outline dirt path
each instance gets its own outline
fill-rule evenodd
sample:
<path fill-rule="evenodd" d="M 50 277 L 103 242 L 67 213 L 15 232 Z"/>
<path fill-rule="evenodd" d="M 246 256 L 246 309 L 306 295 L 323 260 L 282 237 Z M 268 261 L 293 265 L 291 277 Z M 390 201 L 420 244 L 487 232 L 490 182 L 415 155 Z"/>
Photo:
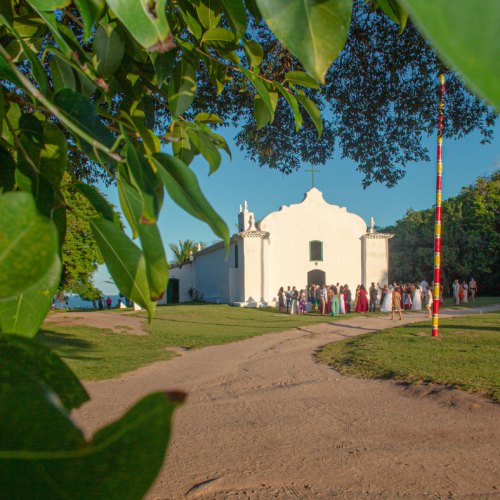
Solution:
<path fill-rule="evenodd" d="M 88 326 L 105 329 L 108 328 L 118 333 L 140 335 L 145 335 L 148 333 L 141 328 L 146 321 L 146 318 L 130 316 L 130 313 L 134 313 L 135 311 L 121 313 L 115 312 L 69 312 L 52 314 L 45 319 L 45 325 L 56 324 L 62 326 Z"/>
<path fill-rule="evenodd" d="M 156 483 L 145 498 L 149 500 L 192 498 L 270 499 L 355 498 L 439 498 L 474 494 L 476 498 L 496 498 L 500 488 L 500 405 L 458 390 L 417 386 L 406 387 L 396 383 L 349 378 L 324 365 L 313 362 L 314 350 L 327 343 L 362 334 L 424 319 L 426 313 L 406 315 L 403 322 L 368 316 L 258 337 L 235 343 L 186 352 L 179 358 L 155 364 L 114 380 L 86 384 L 92 400 L 72 415 L 89 436 L 98 428 L 117 418 L 142 396 L 153 391 L 179 389 L 189 393 L 188 401 L 176 414 L 174 430 L 168 456 Z M 470 308 L 466 311 L 442 311 L 442 318 L 480 312 Z M 496 306 L 481 310 L 500 309 Z"/>

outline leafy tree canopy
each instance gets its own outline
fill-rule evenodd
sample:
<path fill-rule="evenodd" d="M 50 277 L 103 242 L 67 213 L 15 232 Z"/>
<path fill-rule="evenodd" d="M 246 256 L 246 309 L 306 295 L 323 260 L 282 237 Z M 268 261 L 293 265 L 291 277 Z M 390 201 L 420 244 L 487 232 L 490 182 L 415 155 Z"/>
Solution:
<path fill-rule="evenodd" d="M 479 294 L 497 295 L 499 291 L 500 271 L 500 263 L 498 257 L 500 253 L 500 171 L 496 170 L 492 174 L 478 177 L 474 184 L 463 188 L 457 196 L 444 201 L 442 207 L 442 282 L 445 288 L 456 279 L 469 281 L 472 276 L 479 282 Z M 434 209 L 415 211 L 410 209 L 402 219 L 381 231 L 396 234 L 391 241 L 390 261 L 389 266 L 391 279 L 407 281 L 420 281 L 424 278 L 432 282 L 434 249 L 433 245 L 434 223 Z"/>

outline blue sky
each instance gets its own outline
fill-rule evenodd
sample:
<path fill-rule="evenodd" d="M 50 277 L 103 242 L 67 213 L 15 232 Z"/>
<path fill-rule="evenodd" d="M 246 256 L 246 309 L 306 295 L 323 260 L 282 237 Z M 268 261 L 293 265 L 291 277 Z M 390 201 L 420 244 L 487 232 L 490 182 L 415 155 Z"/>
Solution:
<path fill-rule="evenodd" d="M 311 174 L 304 171 L 311 166 L 305 163 L 300 170 L 288 176 L 267 168 L 261 168 L 246 157 L 234 144 L 235 129 L 225 129 L 220 132 L 227 140 L 233 155 L 232 163 L 223 151 L 222 164 L 217 172 L 208 178 L 209 166 L 202 157 L 197 157 L 192 165 L 204 194 L 228 225 L 231 235 L 235 232 L 239 205 L 247 200 L 249 210 L 254 212 L 257 220 L 285 205 L 302 202 L 304 193 L 311 188 Z M 328 203 L 338 205 L 360 216 L 369 224 L 370 218 L 374 216 L 375 224 L 383 227 L 391 224 L 402 217 L 409 208 L 417 210 L 431 207 L 435 200 L 436 136 L 423 141 L 431 157 L 431 162 L 409 163 L 406 175 L 395 187 L 390 189 L 378 184 L 363 190 L 361 184 L 364 175 L 356 171 L 355 161 L 335 159 L 317 168 L 322 171 L 315 175 L 315 186 L 323 192 L 324 198 Z M 470 184 L 480 175 L 490 172 L 493 168 L 491 164 L 500 152 L 500 144 L 494 140 L 491 145 L 481 145 L 479 132 L 458 140 L 445 140 L 443 159 L 443 199 L 455 196 L 463 186 Z M 159 222 L 159 226 L 165 247 L 180 240 L 211 241 L 216 238 L 208 226 L 184 212 L 166 196 Z M 118 293 L 116 287 L 106 282 L 111 278 L 103 265 L 96 275 L 96 284 L 106 295 Z M 115 187 L 107 189 L 102 187 L 113 204 L 120 206 Z M 168 250 L 168 258 L 173 257 Z M 340 158 L 338 150 L 335 157 Z"/>

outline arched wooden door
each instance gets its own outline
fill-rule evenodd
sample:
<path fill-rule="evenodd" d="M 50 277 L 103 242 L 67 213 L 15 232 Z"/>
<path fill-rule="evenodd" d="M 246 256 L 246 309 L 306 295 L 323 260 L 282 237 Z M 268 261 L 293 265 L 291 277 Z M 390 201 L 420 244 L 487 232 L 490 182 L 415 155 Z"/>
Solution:
<path fill-rule="evenodd" d="M 307 275 L 308 281 L 307 279 L 308 287 L 308 288 L 313 284 L 321 286 L 325 284 L 326 284 L 326 275 L 324 271 L 317 269 L 315 269 L 308 272 Z"/>

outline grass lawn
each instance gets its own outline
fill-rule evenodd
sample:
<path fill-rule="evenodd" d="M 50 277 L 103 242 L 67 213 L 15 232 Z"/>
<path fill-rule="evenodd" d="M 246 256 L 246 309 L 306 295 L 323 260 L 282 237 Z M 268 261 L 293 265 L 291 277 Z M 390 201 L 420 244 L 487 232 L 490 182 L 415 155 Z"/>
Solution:
<path fill-rule="evenodd" d="M 303 326 L 332 321 L 332 316 L 321 316 L 317 310 L 302 316 L 282 314 L 276 308 L 258 309 L 232 307 L 224 304 L 188 304 L 158 306 L 154 319 L 150 325 L 145 324 L 144 328 L 149 334 L 145 336 L 123 335 L 110 330 L 84 326 L 71 327 L 46 324 L 36 337 L 59 354 L 82 380 L 97 380 L 118 377 L 121 373 L 132 371 L 157 361 L 170 359 L 176 355 L 164 349 L 170 347 L 201 348 L 213 345 L 220 345 L 264 334 L 283 331 Z M 346 319 L 357 317 L 360 313 L 352 313 L 340 316 L 334 319 Z M 90 310 L 78 310 L 78 317 L 84 317 Z M 384 314 L 377 311 L 376 313 L 364 313 L 367 317 Z M 146 318 L 146 312 L 137 312 L 133 315 Z M 124 310 L 114 309 L 106 313 L 110 314 L 123 312 Z M 127 317 L 123 316 L 125 326 Z"/>
<path fill-rule="evenodd" d="M 316 357 L 318 362 L 329 364 L 342 373 L 361 378 L 384 379 L 396 379 L 414 383 L 423 382 L 454 386 L 461 389 L 479 393 L 500 401 L 500 311 L 486 314 L 466 316 L 440 321 L 440 335 L 437 339 L 428 335 L 429 322 L 423 322 L 366 335 L 326 345 L 317 352 Z"/>

